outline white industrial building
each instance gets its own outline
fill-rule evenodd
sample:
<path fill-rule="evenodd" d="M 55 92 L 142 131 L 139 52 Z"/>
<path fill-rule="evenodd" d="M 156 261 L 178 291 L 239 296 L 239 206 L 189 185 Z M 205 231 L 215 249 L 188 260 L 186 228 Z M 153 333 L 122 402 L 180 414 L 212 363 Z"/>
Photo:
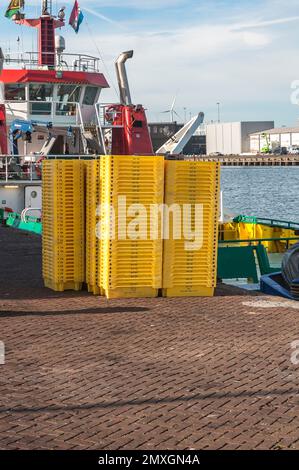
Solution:
<path fill-rule="evenodd" d="M 253 133 L 250 137 L 250 149 L 252 153 L 259 153 L 264 147 L 269 146 L 273 150 L 280 148 L 299 147 L 299 127 L 291 128 L 284 127 L 282 128 L 277 128 L 269 130 L 263 132 L 259 132 Z"/>
<path fill-rule="evenodd" d="M 207 150 L 207 155 L 218 152 L 224 155 L 238 155 L 252 152 L 250 147 L 251 143 L 250 135 L 254 133 L 272 129 L 274 128 L 274 121 L 259 121 L 257 122 L 250 121 L 246 122 L 217 123 L 207 124 L 206 128 Z"/>

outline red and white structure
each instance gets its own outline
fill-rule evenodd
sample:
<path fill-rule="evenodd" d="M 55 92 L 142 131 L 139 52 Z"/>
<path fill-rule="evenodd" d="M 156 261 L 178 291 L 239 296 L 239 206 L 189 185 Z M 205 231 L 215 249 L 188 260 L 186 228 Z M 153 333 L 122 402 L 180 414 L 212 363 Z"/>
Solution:
<path fill-rule="evenodd" d="M 133 105 L 131 99 L 125 66 L 125 61 L 133 56 L 133 51 L 121 54 L 116 63 L 117 76 L 120 90 L 120 103 L 102 104 L 100 98 L 102 90 L 109 87 L 105 77 L 100 70 L 100 60 L 96 57 L 83 54 L 70 54 L 65 52 L 65 41 L 63 37 L 54 33 L 65 25 L 63 8 L 56 17 L 52 15 L 52 0 L 42 0 L 41 17 L 28 20 L 24 14 L 18 13 L 12 18 L 14 22 L 38 30 L 38 51 L 32 52 L 4 53 L 0 50 L 0 204 L 11 207 L 18 211 L 29 206 L 40 207 L 41 200 L 32 201 L 26 197 L 26 193 L 18 196 L 18 203 L 14 204 L 9 201 L 7 195 L 13 195 L 9 189 L 28 188 L 35 195 L 37 187 L 41 186 L 40 175 L 40 161 L 48 155 L 70 155 L 74 156 L 108 154 L 135 154 L 152 155 L 153 151 L 145 111 L 142 105 Z M 12 146 L 10 133 L 11 125 L 17 120 L 29 123 L 34 122 L 34 131 L 29 139 L 19 138 Z"/>
<path fill-rule="evenodd" d="M 6 118 L 6 131 L 7 135 L 10 124 L 16 119 L 51 122 L 53 126 L 53 135 L 56 139 L 51 152 L 59 154 L 68 153 L 75 154 L 84 153 L 84 135 L 85 127 L 92 124 L 96 125 L 96 113 L 95 106 L 98 102 L 102 89 L 109 86 L 104 76 L 99 69 L 99 59 L 91 56 L 78 54 L 65 54 L 65 42 L 63 37 L 55 34 L 55 30 L 64 26 L 64 19 L 54 18 L 51 13 L 51 2 L 43 0 L 42 5 L 42 13 L 39 19 L 28 19 L 21 15 L 17 15 L 14 19 L 15 23 L 35 28 L 38 32 L 38 52 L 11 54 L 3 54 L 3 69 L 0 75 L 1 86 L 0 103 L 5 106 Z M 32 154 L 39 152 L 45 143 L 48 134 L 43 128 L 32 136 L 32 142 L 28 145 L 26 151 Z M 8 150 L 4 143 L 4 136 L 3 120 L 1 125 L 1 153 L 6 154 Z M 20 141 L 19 155 L 25 154 L 25 150 Z M 67 130 L 72 127 L 73 135 L 71 139 Z M 0 112 L 0 119 L 4 114 Z"/>

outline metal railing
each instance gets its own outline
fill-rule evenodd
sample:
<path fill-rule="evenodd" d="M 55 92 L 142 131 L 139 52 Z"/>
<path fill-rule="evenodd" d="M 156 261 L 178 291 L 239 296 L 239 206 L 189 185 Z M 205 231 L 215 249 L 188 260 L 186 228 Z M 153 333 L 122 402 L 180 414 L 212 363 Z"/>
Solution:
<path fill-rule="evenodd" d="M 225 245 L 230 246 L 228 245 L 248 244 L 246 245 L 251 246 L 262 245 L 263 243 L 272 242 L 285 242 L 286 244 L 287 249 L 289 248 L 290 244 L 290 242 L 299 242 L 299 236 L 295 237 L 290 237 L 272 238 L 250 239 L 242 239 L 224 240 L 220 240 L 218 241 L 219 245 L 223 246 Z"/>
<path fill-rule="evenodd" d="M 33 208 L 29 207 L 24 209 L 23 210 L 21 213 L 21 218 L 22 222 L 27 223 L 31 221 L 40 220 L 41 220 L 42 214 L 42 209 L 40 208 Z M 38 212 L 38 216 L 28 215 L 31 212 Z"/>
<path fill-rule="evenodd" d="M 53 68 L 58 71 L 72 71 L 95 72 L 100 72 L 100 59 L 96 57 L 84 54 L 79 54 L 63 53 L 56 55 L 56 66 Z M 42 69 L 38 62 L 38 52 L 30 52 L 18 53 L 10 52 L 4 54 L 4 63 L 10 65 L 17 65 L 19 68 L 31 70 L 34 69 Z M 51 55 L 53 53 L 48 53 Z"/>
<path fill-rule="evenodd" d="M 83 160 L 96 160 L 101 158 L 101 156 L 99 155 L 91 155 L 93 154 L 87 155 L 83 154 L 79 155 L 78 154 L 76 155 L 49 155 L 45 156 L 45 159 L 50 160 L 55 160 L 57 159 L 62 160 L 66 160 L 70 159 L 70 160 L 74 159 Z"/>
<path fill-rule="evenodd" d="M 41 180 L 41 165 L 36 163 L 36 156 L 17 157 L 10 155 L 0 156 L 0 183 L 14 184 L 25 182 L 37 182 Z"/>
<path fill-rule="evenodd" d="M 121 128 L 124 126 L 120 125 L 113 125 L 112 123 L 116 120 L 122 121 L 121 120 L 122 111 L 117 108 L 121 105 L 117 103 L 97 103 L 95 104 L 97 116 L 99 126 L 103 129 L 109 129 L 113 127 L 114 128 Z"/>
<path fill-rule="evenodd" d="M 233 222 L 238 223 L 242 223 L 242 222 L 250 224 L 270 226 L 274 228 L 280 228 L 290 230 L 299 230 L 299 222 L 296 222 L 283 220 L 271 218 L 264 218 L 252 216 L 253 217 L 247 216 L 239 216 L 235 218 L 234 218 Z"/>
<path fill-rule="evenodd" d="M 41 179 L 41 173 L 42 167 L 41 163 L 35 163 L 41 156 L 37 155 L 27 156 L 0 155 L 0 185 L 6 184 L 11 185 L 18 185 L 18 183 L 29 182 L 38 183 Z M 43 157 L 46 159 L 63 159 L 68 160 L 68 159 L 91 160 L 101 158 L 96 155 L 80 155 L 50 155 Z"/>
<path fill-rule="evenodd" d="M 5 101 L 8 108 L 9 114 L 12 118 L 20 118 L 21 114 L 25 115 L 29 114 L 30 116 L 49 120 L 55 123 L 55 119 L 63 117 L 70 118 L 72 119 L 72 124 L 79 124 L 80 120 L 79 111 L 80 113 L 80 104 L 77 102 L 66 102 L 66 103 L 59 101 L 10 101 Z M 17 105 L 22 104 L 26 105 L 26 109 L 13 108 L 15 103 Z"/>

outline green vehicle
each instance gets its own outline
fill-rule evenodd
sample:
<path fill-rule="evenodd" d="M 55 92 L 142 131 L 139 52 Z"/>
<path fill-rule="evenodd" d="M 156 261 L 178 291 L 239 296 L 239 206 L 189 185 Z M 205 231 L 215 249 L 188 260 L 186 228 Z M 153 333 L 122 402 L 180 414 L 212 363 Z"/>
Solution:
<path fill-rule="evenodd" d="M 266 139 L 266 145 L 261 149 L 261 153 L 264 154 L 268 154 L 272 153 L 272 151 L 269 138 L 268 134 L 262 134 L 262 137 Z"/>

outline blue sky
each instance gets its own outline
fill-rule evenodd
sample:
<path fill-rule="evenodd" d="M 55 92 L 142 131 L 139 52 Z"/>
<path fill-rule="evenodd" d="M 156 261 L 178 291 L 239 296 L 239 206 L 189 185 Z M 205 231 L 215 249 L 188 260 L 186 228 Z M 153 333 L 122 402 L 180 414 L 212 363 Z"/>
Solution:
<path fill-rule="evenodd" d="M 186 114 L 205 111 L 207 121 L 217 119 L 217 102 L 221 102 L 221 116 L 223 121 L 238 120 L 275 120 L 277 126 L 298 124 L 299 108 L 290 102 L 291 83 L 299 78 L 299 0 L 238 0 L 93 0 L 79 0 L 85 19 L 78 36 L 68 27 L 63 31 L 69 52 L 85 52 L 97 56 L 99 49 L 104 59 L 103 70 L 111 85 L 111 90 L 104 92 L 101 99 L 105 102 L 118 100 L 112 84 L 116 82 L 113 61 L 122 50 L 134 49 L 136 55 L 128 65 L 128 70 L 134 102 L 146 105 L 151 120 L 161 120 L 167 117 L 160 112 L 169 108 L 173 98 L 177 94 L 177 111 L 182 117 Z M 1 45 L 3 49 L 17 50 L 17 36 L 21 38 L 21 49 L 31 50 L 35 32 L 16 26 L 2 16 L 0 20 L 1 36 Z M 27 17 L 36 15 L 38 0 L 27 1 L 26 6 Z M 70 14 L 72 0 L 60 1 L 53 0 L 54 12 L 65 4 Z M 10 0 L 2 0 L 3 12 Z"/>

